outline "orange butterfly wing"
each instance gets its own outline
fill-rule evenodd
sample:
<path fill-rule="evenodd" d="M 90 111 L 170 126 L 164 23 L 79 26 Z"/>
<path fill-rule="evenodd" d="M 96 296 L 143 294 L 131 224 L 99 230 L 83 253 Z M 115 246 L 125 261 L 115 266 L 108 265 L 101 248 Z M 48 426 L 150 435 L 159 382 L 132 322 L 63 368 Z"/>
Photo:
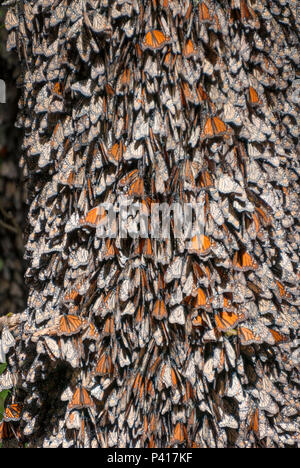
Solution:
<path fill-rule="evenodd" d="M 187 432 L 186 428 L 184 424 L 178 421 L 175 427 L 173 438 L 172 440 L 173 444 L 183 444 L 187 439 Z"/>
<path fill-rule="evenodd" d="M 68 409 L 72 410 L 77 409 L 92 408 L 96 407 L 88 392 L 84 387 L 80 386 L 75 390 L 75 391 L 72 398 L 70 402 L 69 401 Z"/>
<path fill-rule="evenodd" d="M 242 345 L 246 345 L 244 346 L 254 343 L 261 343 L 261 339 L 252 332 L 253 331 L 245 327 L 240 326 L 238 329 L 238 335 L 240 339 Z"/>
<path fill-rule="evenodd" d="M 222 135 L 226 133 L 228 131 L 228 127 L 222 120 L 217 117 L 213 117 L 212 121 L 214 128 L 216 136 L 217 135 Z"/>
<path fill-rule="evenodd" d="M 144 183 L 142 178 L 138 177 L 131 185 L 128 192 L 130 196 L 143 197 L 144 195 Z"/>
<path fill-rule="evenodd" d="M 197 51 L 195 47 L 194 46 L 193 42 L 189 39 L 186 43 L 184 47 L 183 48 L 183 55 L 188 58 L 192 57 L 193 55 L 197 53 Z"/>
<path fill-rule="evenodd" d="M 120 180 L 119 184 L 121 187 L 130 186 L 132 182 L 138 178 L 138 170 L 136 169 L 134 169 Z"/>
<path fill-rule="evenodd" d="M 108 149 L 108 158 L 113 164 L 118 165 L 120 161 L 121 161 L 123 156 L 123 152 L 125 151 L 125 145 L 121 142 L 119 143 L 115 143 L 109 151 Z"/>
<path fill-rule="evenodd" d="M 205 124 L 201 137 L 202 140 L 211 138 L 218 137 L 225 135 L 227 136 L 231 134 L 232 134 L 232 130 L 220 119 L 217 117 L 212 117 L 208 118 Z"/>
<path fill-rule="evenodd" d="M 162 32 L 158 30 L 155 30 L 152 32 L 156 48 L 160 48 L 164 46 L 165 44 L 169 43 L 169 39 L 171 38 L 166 37 Z"/>
<path fill-rule="evenodd" d="M 194 306 L 195 308 L 199 308 L 208 306 L 207 296 L 206 295 L 203 289 L 199 288 L 198 287 L 197 294 L 197 295 L 195 299 Z"/>
<path fill-rule="evenodd" d="M 9 405 L 7 408 L 6 408 L 3 416 L 3 420 L 6 422 L 11 421 L 19 421 L 21 417 L 22 411 L 22 405 L 21 405 L 17 403 Z"/>
<path fill-rule="evenodd" d="M 274 330 L 270 329 L 269 330 L 273 337 L 276 345 L 277 344 L 283 343 L 288 341 L 288 337 Z"/>
<path fill-rule="evenodd" d="M 109 375 L 112 373 L 113 369 L 111 357 L 106 353 L 103 353 L 99 360 L 95 369 L 95 375 L 98 376 L 104 376 Z"/>
<path fill-rule="evenodd" d="M 212 122 L 212 118 L 210 118 L 206 121 L 203 132 L 201 136 L 202 139 L 208 138 L 212 138 L 214 136 L 214 132 Z"/>
<path fill-rule="evenodd" d="M 8 440 L 14 438 L 14 433 L 11 428 L 9 424 L 7 422 L 3 421 L 0 425 L 0 441 L 4 440 Z"/>
<path fill-rule="evenodd" d="M 202 102 L 208 100 L 208 96 L 207 94 L 201 86 L 199 85 L 197 89 L 197 91 L 199 102 Z"/>
<path fill-rule="evenodd" d="M 63 315 L 60 320 L 58 335 L 70 336 L 77 333 L 81 330 L 83 323 L 81 319 L 77 316 L 73 315 Z"/>
<path fill-rule="evenodd" d="M 152 30 L 147 33 L 144 39 L 142 44 L 142 48 L 145 49 L 157 50 L 163 47 L 170 42 L 170 38 L 164 35 L 161 31 L 157 30 Z"/>
<path fill-rule="evenodd" d="M 200 2 L 199 5 L 199 21 L 202 23 L 206 23 L 212 22 L 212 18 L 209 12 L 209 10 L 205 2 Z"/>
<path fill-rule="evenodd" d="M 195 253 L 199 255 L 204 255 L 208 254 L 212 246 L 210 240 L 207 236 L 203 235 L 195 235 L 191 240 L 190 247 L 189 249 L 191 253 Z"/>
<path fill-rule="evenodd" d="M 54 85 L 52 90 L 53 94 L 55 94 L 59 96 L 62 96 L 62 88 L 61 83 L 57 82 Z"/>
<path fill-rule="evenodd" d="M 199 184 L 201 188 L 206 188 L 211 187 L 213 186 L 213 182 L 211 177 L 208 171 L 203 171 L 200 176 Z"/>
<path fill-rule="evenodd" d="M 256 270 L 258 267 L 258 265 L 254 260 L 249 253 L 241 251 L 237 252 L 236 251 L 233 261 L 233 266 L 236 270 L 241 271 L 245 271 Z"/>
<path fill-rule="evenodd" d="M 205 327 L 207 325 L 205 321 L 201 315 L 199 315 L 192 320 L 192 325 L 196 327 Z"/>
<path fill-rule="evenodd" d="M 96 207 L 89 211 L 85 217 L 80 219 L 80 223 L 81 225 L 85 225 L 95 227 L 99 225 L 101 220 L 106 217 L 105 210 L 99 207 Z"/>
<path fill-rule="evenodd" d="M 250 104 L 253 106 L 260 105 L 262 102 L 259 98 L 257 91 L 252 87 L 250 85 L 249 90 L 249 96 Z"/>
<path fill-rule="evenodd" d="M 278 280 L 275 280 L 276 283 L 278 287 L 280 295 L 280 297 L 288 299 L 291 299 L 292 296 L 291 295 Z"/>
<path fill-rule="evenodd" d="M 112 336 L 114 331 L 114 318 L 112 317 L 108 317 L 105 322 L 103 330 L 103 335 L 106 336 Z"/>
<path fill-rule="evenodd" d="M 249 427 L 249 431 L 253 431 L 259 438 L 259 409 L 257 408 L 252 415 L 250 421 Z"/>
<path fill-rule="evenodd" d="M 234 328 L 245 316 L 242 314 L 238 315 L 238 314 L 231 312 L 223 311 L 219 314 L 216 314 L 215 318 L 216 324 L 217 327 L 219 331 L 224 332 Z"/>
<path fill-rule="evenodd" d="M 168 317 L 167 310 L 165 304 L 163 300 L 157 300 L 154 306 L 153 311 L 153 316 L 158 320 L 162 320 Z"/>

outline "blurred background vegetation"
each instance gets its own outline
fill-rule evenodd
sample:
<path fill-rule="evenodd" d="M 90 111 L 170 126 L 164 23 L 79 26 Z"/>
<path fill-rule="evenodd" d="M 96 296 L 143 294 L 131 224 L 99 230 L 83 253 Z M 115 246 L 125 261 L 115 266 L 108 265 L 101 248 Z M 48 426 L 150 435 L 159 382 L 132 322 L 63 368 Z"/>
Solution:
<path fill-rule="evenodd" d="M 0 316 L 21 312 L 24 307 L 24 292 L 25 294 L 23 275 L 23 248 L 22 235 L 24 212 L 23 191 L 18 162 L 20 155 L 21 133 L 14 125 L 17 113 L 18 91 L 16 84 L 16 79 L 19 74 L 18 59 L 16 55 L 6 51 L 6 33 L 4 25 L 4 20 L 6 12 L 6 8 L 0 7 L 0 78 L 6 82 L 6 104 L 0 104 Z"/>

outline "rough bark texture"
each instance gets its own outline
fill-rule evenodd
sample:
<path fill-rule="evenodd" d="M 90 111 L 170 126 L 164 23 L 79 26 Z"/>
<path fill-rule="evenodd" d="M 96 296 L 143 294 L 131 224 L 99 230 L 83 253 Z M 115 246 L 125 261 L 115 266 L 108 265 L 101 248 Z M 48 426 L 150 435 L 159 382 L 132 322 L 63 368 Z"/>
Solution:
<path fill-rule="evenodd" d="M 33 447 L 283 447 L 299 445 L 299 342 L 296 335 L 299 328 L 299 208 L 298 185 L 299 178 L 297 113 L 298 109 L 297 77 L 299 33 L 295 0 L 233 0 L 194 2 L 187 0 L 34 0 L 12 3 L 6 18 L 9 48 L 17 48 L 23 68 L 19 124 L 25 131 L 21 164 L 27 181 L 30 208 L 26 233 L 26 278 L 30 291 L 26 312 L 15 338 L 6 327 L 1 335 L 9 365 L 5 375 L 17 378 L 17 387 L 12 398 L 21 404 L 10 419 L 8 407 L 4 420 L 19 427 L 21 442 Z M 99 231 L 105 216 L 97 206 L 106 201 L 117 207 L 125 201 L 141 201 L 145 210 L 155 203 L 199 203 L 204 207 L 205 233 L 189 241 L 176 237 L 171 223 L 171 239 L 103 239 Z"/>

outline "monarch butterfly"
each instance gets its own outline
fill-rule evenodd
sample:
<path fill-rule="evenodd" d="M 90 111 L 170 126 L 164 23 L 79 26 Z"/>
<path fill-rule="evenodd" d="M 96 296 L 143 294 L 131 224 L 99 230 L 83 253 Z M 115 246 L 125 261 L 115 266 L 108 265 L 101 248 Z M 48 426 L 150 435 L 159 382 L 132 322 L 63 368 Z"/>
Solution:
<path fill-rule="evenodd" d="M 211 175 L 210 175 L 208 171 L 205 170 L 200 173 L 199 183 L 198 181 L 200 188 L 205 189 L 209 188 L 214 186 Z"/>
<path fill-rule="evenodd" d="M 6 355 L 10 349 L 11 348 L 15 345 L 16 341 L 14 337 L 10 331 L 7 327 L 4 327 L 2 333 L 0 343 L 3 353 Z M 5 362 L 5 360 L 1 362 Z"/>
<path fill-rule="evenodd" d="M 75 302 L 79 297 L 80 296 L 79 291 L 77 287 L 73 287 L 75 288 L 70 289 L 70 291 L 65 294 L 64 299 L 65 302 Z"/>
<path fill-rule="evenodd" d="M 211 299 L 208 299 L 207 296 L 202 288 L 198 288 L 196 297 L 193 305 L 195 309 L 202 308 L 210 308 L 210 305 Z"/>
<path fill-rule="evenodd" d="M 222 31 L 222 27 L 220 22 L 220 18 L 219 18 L 217 13 L 215 13 L 214 16 L 214 23 L 212 27 L 213 31 L 217 33 Z M 222 15 L 221 18 L 223 19 Z M 220 14 L 220 9 L 219 12 Z"/>
<path fill-rule="evenodd" d="M 44 339 L 44 344 L 46 349 L 49 356 L 52 360 L 58 359 L 60 357 L 60 353 L 59 346 L 56 341 L 48 336 L 45 336 Z"/>
<path fill-rule="evenodd" d="M 287 299 L 291 299 L 292 297 L 292 296 L 284 287 L 278 280 L 275 280 L 276 283 L 278 287 L 281 299 L 282 298 Z"/>
<path fill-rule="evenodd" d="M 114 241 L 110 239 L 108 239 L 105 242 L 104 246 L 103 244 L 103 250 L 101 253 L 101 259 L 104 260 L 108 260 L 115 257 L 117 254 L 118 256 L 118 250 L 116 246 Z"/>
<path fill-rule="evenodd" d="M 103 98 L 94 95 L 93 96 L 90 102 L 90 113 L 89 115 L 91 123 L 95 126 L 97 123 L 99 119 L 101 119 L 106 113 L 107 106 L 106 105 L 106 99 L 104 95 Z M 98 129 L 97 125 L 95 129 Z M 96 137 L 97 135 L 97 130 L 96 131 Z M 80 122 L 79 120 L 78 123 Z"/>
<path fill-rule="evenodd" d="M 132 130 L 135 135 L 135 140 L 137 141 L 147 139 L 145 138 L 149 136 L 150 128 L 148 119 L 146 119 L 146 115 L 144 111 L 140 110 L 140 111 L 134 121 L 133 128 L 133 130 Z M 145 94 L 143 91 L 143 97 L 142 102 L 143 106 L 145 105 L 147 101 L 145 98 Z"/>
<path fill-rule="evenodd" d="M 152 30 L 147 33 L 141 45 L 142 49 L 158 50 L 165 46 L 165 45 L 170 43 L 170 37 L 164 35 L 164 33 L 158 30 Z"/>
<path fill-rule="evenodd" d="M 248 428 L 250 433 L 251 432 L 253 431 L 259 438 L 259 408 L 257 408 L 253 413 L 251 416 L 249 426 Z"/>
<path fill-rule="evenodd" d="M 13 421 L 15 422 L 20 420 L 21 418 L 23 406 L 21 404 L 17 403 L 13 404 L 12 404 L 7 407 L 4 412 L 3 419 L 6 422 Z"/>
<path fill-rule="evenodd" d="M 229 299 L 228 297 L 224 296 L 223 301 L 223 305 L 222 309 L 226 311 L 227 312 L 233 312 L 233 308 L 232 304 Z"/>
<path fill-rule="evenodd" d="M 136 169 L 132 171 L 127 175 L 121 179 L 119 183 L 121 187 L 128 187 L 128 194 L 131 196 L 143 197 L 144 195 L 144 183 L 143 178 L 140 177 L 138 169 Z"/>
<path fill-rule="evenodd" d="M 102 333 L 104 337 L 105 336 L 112 336 L 114 332 L 114 320 L 113 315 L 112 317 L 108 317 L 105 321 Z"/>
<path fill-rule="evenodd" d="M 263 236 L 263 234 L 262 227 L 259 218 L 259 216 L 255 213 L 252 215 L 255 228 L 256 233 L 259 238 Z"/>
<path fill-rule="evenodd" d="M 82 60 L 86 63 L 90 62 L 89 61 L 92 49 L 91 49 L 89 37 L 88 36 L 84 29 L 83 28 L 78 36 L 76 43 L 77 49 Z"/>
<path fill-rule="evenodd" d="M 186 21 L 190 19 L 193 9 L 193 7 L 192 2 L 185 2 L 187 3 L 185 9 L 186 7 L 186 13 L 183 14 L 185 14 L 184 18 Z M 185 13 L 185 10 L 184 11 Z"/>
<path fill-rule="evenodd" d="M 15 378 L 13 374 L 7 369 L 6 370 L 3 374 L 0 375 L 0 394 L 3 390 L 7 390 L 10 389 L 14 386 L 14 382 Z M 1 339 L 0 341 L 0 362 L 4 362 L 5 360 L 5 356 L 3 356 L 3 361 L 2 358 L 2 349 L 1 351 L 2 346 Z"/>
<path fill-rule="evenodd" d="M 198 5 L 199 13 L 199 21 L 202 23 L 210 23 L 214 20 L 213 19 L 210 14 L 209 10 L 205 2 L 203 1 L 201 2 L 199 2 L 199 7 Z"/>
<path fill-rule="evenodd" d="M 183 325 L 185 324 L 185 320 L 184 309 L 183 307 L 179 305 L 173 309 L 172 310 L 169 317 L 169 322 L 172 323 L 177 323 L 181 325 Z"/>
<path fill-rule="evenodd" d="M 232 134 L 233 132 L 222 120 L 217 117 L 210 117 L 206 122 L 203 131 L 201 135 L 201 140 L 208 139 L 218 137 L 225 135 L 227 136 Z"/>
<path fill-rule="evenodd" d="M 262 100 L 260 99 L 256 90 L 251 86 L 249 88 L 249 101 L 251 105 L 251 106 L 255 107 L 253 106 L 261 105 L 262 104 Z"/>
<path fill-rule="evenodd" d="M 168 51 L 164 58 L 164 65 L 165 65 L 170 68 L 174 66 L 176 62 L 176 55 L 172 54 L 172 52 L 170 51 Z"/>
<path fill-rule="evenodd" d="M 62 85 L 60 82 L 56 82 L 53 87 L 52 90 L 52 94 L 56 95 L 54 96 L 62 97 L 63 90 Z"/>
<path fill-rule="evenodd" d="M 199 85 L 196 90 L 198 96 L 199 102 L 202 102 L 208 100 L 209 98 L 207 94 L 204 90 L 202 86 L 200 85 Z"/>
<path fill-rule="evenodd" d="M 153 316 L 158 320 L 162 320 L 168 317 L 166 306 L 164 301 L 159 299 L 158 299 L 155 304 L 153 308 Z"/>
<path fill-rule="evenodd" d="M 189 85 L 187 82 L 182 82 L 181 87 L 181 96 L 183 105 L 186 105 L 186 102 L 190 102 L 196 104 L 198 103 L 198 97 L 194 90 L 189 88 L 191 87 Z"/>
<path fill-rule="evenodd" d="M 68 409 L 72 410 L 76 409 L 93 408 L 95 407 L 95 404 L 90 396 L 88 392 L 83 386 L 79 385 L 77 389 L 75 391 L 71 400 L 68 405 Z"/>
<path fill-rule="evenodd" d="M 154 449 L 158 447 L 153 435 L 152 434 L 149 440 L 148 447 L 149 448 L 150 448 Z"/>
<path fill-rule="evenodd" d="M 111 375 L 113 371 L 113 368 L 111 356 L 106 352 L 104 352 L 99 359 L 99 360 L 93 373 L 97 376 L 104 376 Z"/>
<path fill-rule="evenodd" d="M 89 211 L 85 217 L 80 219 L 79 221 L 81 225 L 87 226 L 96 227 L 100 224 L 100 222 L 105 220 L 106 218 L 105 208 L 98 206 Z"/>
<path fill-rule="evenodd" d="M 68 262 L 72 269 L 77 269 L 80 267 L 88 264 L 89 254 L 88 250 L 84 248 L 78 248 L 78 250 L 74 252 L 75 251 L 71 251 L 69 255 L 69 262 Z"/>
<path fill-rule="evenodd" d="M 143 305 L 142 305 L 138 307 L 136 317 L 136 322 L 141 323 L 143 322 L 144 316 L 144 309 Z"/>
<path fill-rule="evenodd" d="M 249 271 L 258 269 L 258 265 L 252 257 L 246 251 L 242 250 L 236 252 L 233 261 L 233 267 L 235 270 L 242 271 Z"/>
<path fill-rule="evenodd" d="M 250 344 L 257 343 L 259 344 L 262 343 L 262 339 L 258 336 L 253 333 L 253 331 L 248 328 L 241 326 L 239 326 L 238 331 L 238 336 L 240 340 L 241 344 L 245 346 Z"/>
<path fill-rule="evenodd" d="M 212 357 L 206 360 L 203 370 L 203 374 L 208 382 L 212 383 L 215 377 L 214 360 Z"/>
<path fill-rule="evenodd" d="M 11 427 L 7 422 L 3 421 L 0 425 L 0 441 L 5 440 L 9 440 L 14 438 L 15 436 L 15 435 Z"/>
<path fill-rule="evenodd" d="M 203 235 L 195 235 L 191 240 L 190 242 L 189 251 L 196 254 L 201 256 L 206 255 L 210 252 L 212 245 L 209 238 L 207 236 Z"/>
<path fill-rule="evenodd" d="M 63 124 L 62 126 L 61 122 L 58 122 L 55 127 L 53 133 L 51 140 L 51 148 L 55 150 L 56 150 L 60 147 L 61 147 L 64 142 L 65 138 L 64 137 Z"/>
<path fill-rule="evenodd" d="M 254 25 L 257 30 L 260 26 L 260 24 L 257 16 L 251 7 L 248 6 L 246 0 L 240 0 L 240 6 L 241 20 L 244 22 L 250 22 L 248 21 L 254 22 Z"/>
<path fill-rule="evenodd" d="M 186 189 L 188 189 L 196 191 L 197 189 L 195 182 L 195 179 L 199 171 L 199 164 L 195 162 L 188 159 L 188 160 L 185 161 L 184 168 L 184 178 Z"/>
<path fill-rule="evenodd" d="M 80 365 L 80 360 L 83 354 L 82 346 L 82 342 L 80 340 L 76 341 L 74 340 L 70 340 L 61 338 L 59 343 L 60 345 L 61 355 L 63 359 L 64 360 L 68 362 L 74 369 L 79 367 Z"/>
<path fill-rule="evenodd" d="M 69 414 L 66 421 L 66 426 L 67 424 L 68 429 L 75 429 L 79 430 L 80 428 L 81 421 L 79 412 L 74 410 L 74 411 Z"/>
<path fill-rule="evenodd" d="M 198 51 L 197 50 L 194 46 L 193 42 L 189 39 L 185 44 L 183 48 L 183 55 L 187 58 L 189 58 L 193 56 L 197 55 Z"/>
<path fill-rule="evenodd" d="M 95 12 L 92 19 L 92 24 L 89 20 L 88 16 L 86 14 L 85 18 L 89 21 L 86 21 L 90 24 L 88 24 L 94 32 L 100 34 L 100 33 L 110 35 L 112 32 L 112 28 L 111 24 L 107 20 L 107 18 L 96 11 Z"/>
<path fill-rule="evenodd" d="M 83 321 L 77 316 L 64 314 L 61 318 L 59 324 L 58 335 L 61 336 L 70 336 L 79 333 L 83 325 Z"/>
<path fill-rule="evenodd" d="M 269 331 L 272 335 L 274 339 L 276 345 L 277 344 L 283 343 L 288 341 L 288 337 L 272 329 L 269 329 Z"/>
<path fill-rule="evenodd" d="M 137 394 L 141 388 L 143 383 L 143 378 L 142 374 L 138 372 L 134 380 L 132 388 L 134 395 L 138 395 Z"/>
<path fill-rule="evenodd" d="M 124 143 L 120 142 L 118 143 L 116 143 L 108 150 L 107 155 L 108 158 L 110 162 L 111 162 L 115 165 L 118 166 L 123 157 L 123 153 L 125 152 L 125 147 Z"/>
<path fill-rule="evenodd" d="M 93 341 L 97 341 L 99 337 L 99 334 L 94 324 L 92 323 L 90 323 L 88 327 L 86 332 L 82 338 L 82 340 L 88 339 L 89 340 Z"/>
<path fill-rule="evenodd" d="M 186 386 L 184 394 L 184 398 L 183 399 L 184 403 L 188 403 L 192 400 L 193 402 L 194 398 L 194 394 L 193 390 L 192 385 L 189 381 L 186 381 Z M 193 421 L 194 421 L 193 415 L 192 417 Z"/>
<path fill-rule="evenodd" d="M 117 85 L 116 92 L 118 95 L 122 94 L 123 90 L 127 88 L 130 84 L 131 74 L 131 70 L 128 68 L 126 68 L 120 76 L 119 80 Z"/>
<path fill-rule="evenodd" d="M 231 312 L 223 311 L 219 314 L 216 314 L 215 319 L 216 325 L 218 330 L 222 332 L 225 332 L 229 330 L 234 328 L 237 324 L 245 318 L 245 315 L 242 313 L 238 314 Z"/>
<path fill-rule="evenodd" d="M 207 323 L 205 319 L 205 315 L 203 314 L 197 316 L 192 319 L 192 325 L 196 327 L 207 327 L 208 324 Z"/>
<path fill-rule="evenodd" d="M 176 376 L 176 372 L 173 368 L 169 363 L 162 365 L 161 375 L 160 376 L 161 383 L 165 385 L 167 388 L 170 387 L 174 388 L 177 387 L 178 381 L 178 377 Z"/>

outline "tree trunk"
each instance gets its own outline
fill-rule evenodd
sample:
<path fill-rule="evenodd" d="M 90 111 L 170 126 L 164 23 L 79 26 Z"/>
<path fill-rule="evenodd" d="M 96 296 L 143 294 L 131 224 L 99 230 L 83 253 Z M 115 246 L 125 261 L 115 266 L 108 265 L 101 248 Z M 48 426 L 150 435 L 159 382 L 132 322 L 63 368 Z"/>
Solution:
<path fill-rule="evenodd" d="M 299 257 L 298 138 L 297 117 L 299 84 L 297 78 L 299 30 L 296 15 L 296 1 L 216 0 L 195 1 L 187 0 L 34 0 L 11 2 L 6 21 L 9 48 L 17 48 L 22 68 L 20 110 L 16 125 L 24 129 L 21 163 L 28 190 L 28 214 L 25 235 L 26 282 L 29 288 L 27 307 L 12 331 L 6 321 L 2 334 L 2 347 L 9 366 L 0 379 L 12 388 L 1 429 L 14 429 L 21 446 L 38 447 L 220 447 L 293 447 L 299 444 L 297 385 L 299 310 Z M 156 209 L 162 210 L 159 218 L 154 218 Z"/>

